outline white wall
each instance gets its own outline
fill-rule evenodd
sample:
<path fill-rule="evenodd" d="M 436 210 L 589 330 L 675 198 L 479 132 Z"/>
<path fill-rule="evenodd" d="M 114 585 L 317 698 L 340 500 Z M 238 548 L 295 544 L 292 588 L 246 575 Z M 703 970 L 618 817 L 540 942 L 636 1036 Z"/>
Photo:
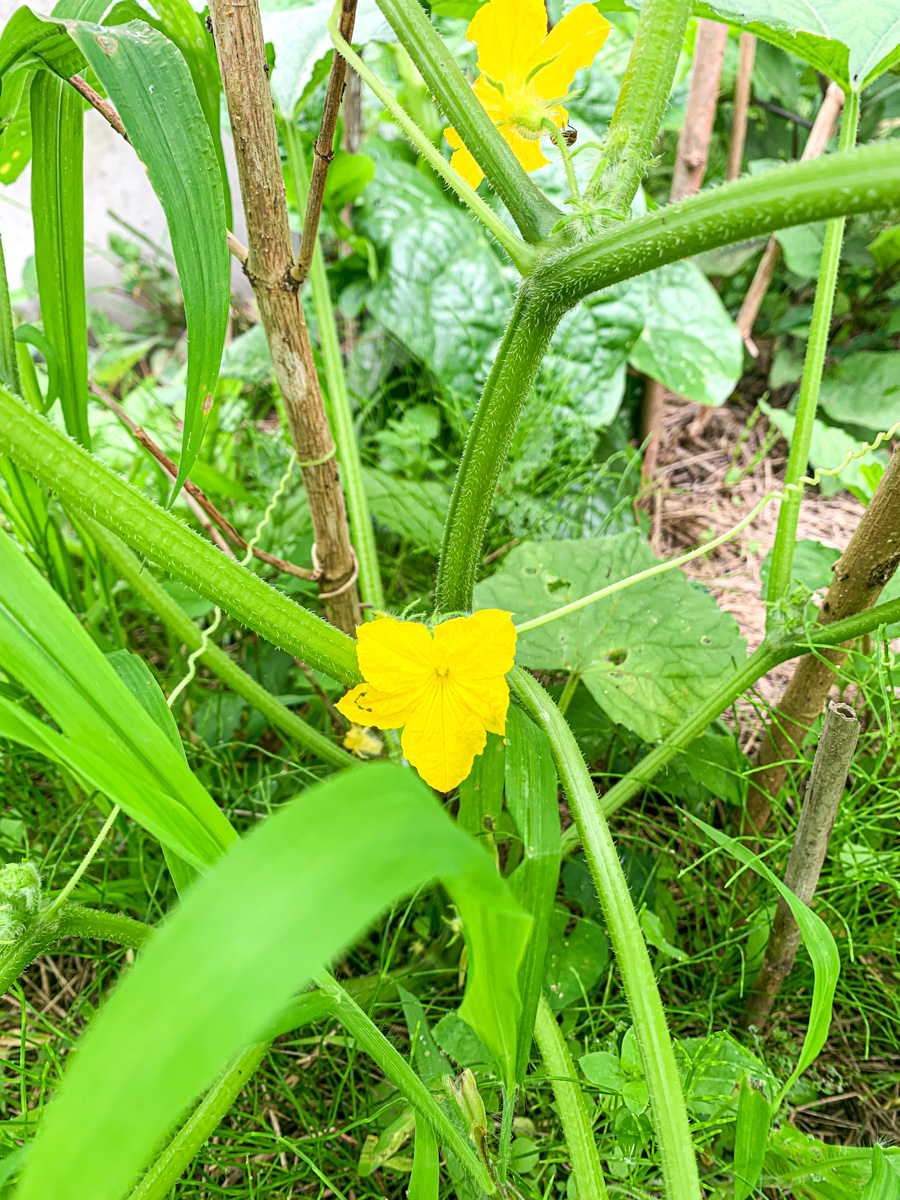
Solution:
<path fill-rule="evenodd" d="M 170 246 L 162 209 L 132 148 L 93 110 L 88 110 L 84 117 L 85 247 L 86 284 L 89 290 L 118 282 L 116 268 L 96 251 L 108 249 L 108 232 L 116 229 L 128 236 L 108 215 L 111 210 L 158 243 Z M 31 216 L 31 165 L 11 186 L 0 185 L 0 228 L 11 289 L 21 285 L 23 265 L 34 250 Z M 234 232 L 242 241 L 246 241 L 229 135 L 225 134 L 225 149 L 229 162 L 232 192 L 236 211 Z M 0 0 L 0 25 L 4 25 L 18 5 L 14 0 Z M 246 282 L 236 262 L 232 277 L 239 290 L 244 291 Z M 103 297 L 102 307 L 108 309 L 117 307 L 114 297 Z M 38 11 L 50 11 L 50 2 L 36 6 Z M 88 302 L 97 303 L 97 296 L 90 296 Z"/>

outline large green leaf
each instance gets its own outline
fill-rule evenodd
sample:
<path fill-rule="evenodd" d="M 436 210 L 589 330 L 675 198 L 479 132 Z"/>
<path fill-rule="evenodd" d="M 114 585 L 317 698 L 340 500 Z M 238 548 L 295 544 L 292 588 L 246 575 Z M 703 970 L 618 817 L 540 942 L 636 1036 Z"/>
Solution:
<path fill-rule="evenodd" d="M 81 97 L 62 79 L 47 71 L 39 71 L 32 84 L 30 97 L 33 155 L 31 189 L 35 247 L 35 262 L 44 332 L 58 354 L 61 408 L 68 433 L 84 445 L 89 447 L 88 408 L 87 325 L 83 259 L 84 253 L 84 221 L 82 168 L 83 146 L 83 110 Z"/>
<path fill-rule="evenodd" d="M 412 166 L 394 159 L 379 160 L 374 180 L 366 189 L 354 223 L 376 245 L 384 265 L 377 284 L 367 298 L 369 310 L 413 355 L 424 361 L 443 386 L 472 397 L 485 368 L 488 353 L 502 332 L 510 306 L 511 288 L 484 231 L 457 205 L 450 202 L 435 182 Z"/>
<path fill-rule="evenodd" d="M 723 675 L 734 670 L 745 658 L 745 644 L 732 617 L 720 610 L 707 592 L 690 584 L 682 572 L 675 570 L 655 576 L 547 625 L 519 636 L 516 660 L 522 665 L 545 670 L 564 670 L 578 674 L 610 718 L 631 728 L 647 741 L 659 740 L 681 721 L 686 705 L 697 705 L 716 690 Z M 578 539 L 522 544 L 509 553 L 499 573 L 475 586 L 478 607 L 496 607 L 510 611 L 521 622 L 550 611 L 655 564 L 653 552 L 635 531 L 598 539 Z"/>
<path fill-rule="evenodd" d="M 740 378 L 743 368 L 743 345 L 736 327 L 715 290 L 697 266 L 689 262 L 676 262 L 631 282 L 630 286 L 642 289 L 644 315 L 643 328 L 629 355 L 631 365 L 682 396 L 706 405 L 719 406 L 727 400 Z"/>
<path fill-rule="evenodd" d="M 823 375 L 820 392 L 820 404 L 825 413 L 835 421 L 860 426 L 874 433 L 891 429 L 900 419 L 900 352 L 861 351 L 850 355 L 831 366 Z"/>
<path fill-rule="evenodd" d="M 69 24 L 69 31 L 115 104 L 165 212 L 185 305 L 188 336 L 188 370 L 183 445 L 174 495 L 179 491 L 201 446 L 215 389 L 227 325 L 230 294 L 230 265 L 227 247 L 222 179 L 210 132 L 185 60 L 173 44 L 141 21 L 110 29 L 81 22 Z"/>
<path fill-rule="evenodd" d="M 549 351 L 540 368 L 541 384 L 556 407 L 563 405 L 573 408 L 585 424 L 597 428 L 608 426 L 618 413 L 624 394 L 628 357 L 641 334 L 645 321 L 645 288 L 642 280 L 628 282 L 606 290 L 564 316 L 552 339 Z"/>
<path fill-rule="evenodd" d="M 87 1186 L 92 1200 L 119 1200 L 173 1122 L 237 1052 L 264 1034 L 300 987 L 394 901 L 440 875 L 460 911 L 469 945 L 470 995 L 493 955 L 514 971 L 530 923 L 480 848 L 451 822 L 431 793 L 410 772 L 386 763 L 368 767 L 364 783 L 355 771 L 312 789 L 259 825 L 246 841 L 237 843 L 191 891 L 178 910 L 154 936 L 86 1034 L 38 1133 L 19 1191 L 20 1200 L 84 1200 Z M 497 1036 L 497 1030 L 476 1029 L 480 1037 Z"/>
<path fill-rule="evenodd" d="M 802 58 L 847 89 L 860 90 L 895 63 L 900 55 L 900 12 L 892 0 L 871 0 L 867 3 L 855 3 L 851 0 L 709 0 L 709 3 L 694 3 L 694 10 L 697 15 L 728 21 Z"/>
<path fill-rule="evenodd" d="M 370 509 L 376 520 L 409 542 L 417 549 L 436 554 L 440 551 L 449 496 L 445 485 L 435 480 L 420 481 L 404 479 L 375 468 L 363 468 L 365 487 Z"/>
<path fill-rule="evenodd" d="M 227 819 L 189 769 L 183 753 L 138 702 L 68 608 L 7 535 L 0 536 L 0 665 L 37 698 L 66 736 L 62 737 L 23 711 L 8 704 L 2 719 L 6 735 L 31 745 L 57 761 L 62 761 L 117 803 L 176 853 L 200 868 L 211 863 L 236 836 Z"/>

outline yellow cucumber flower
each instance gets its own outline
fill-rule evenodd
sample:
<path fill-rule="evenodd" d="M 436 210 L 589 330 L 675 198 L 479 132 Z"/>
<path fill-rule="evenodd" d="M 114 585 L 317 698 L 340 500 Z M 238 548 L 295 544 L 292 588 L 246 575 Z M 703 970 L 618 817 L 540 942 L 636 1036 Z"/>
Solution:
<path fill-rule="evenodd" d="M 516 635 L 510 612 L 487 608 L 471 616 L 450 619 L 438 625 L 432 633 L 424 624 L 383 617 L 358 627 L 358 662 L 365 681 L 348 692 L 336 705 L 342 714 L 356 724 L 384 729 L 403 728 L 401 743 L 404 755 L 429 785 L 446 793 L 470 774 L 475 756 L 484 750 L 488 730 L 503 736 L 510 694 L 505 676 L 514 663 Z"/>
<path fill-rule="evenodd" d="M 544 0 L 490 0 L 474 16 L 467 30 L 468 40 L 477 44 L 479 76 L 473 86 L 474 92 L 527 173 L 548 163 L 538 143 L 547 118 L 561 129 L 568 124 L 568 112 L 560 105 L 578 69 L 589 65 L 608 35 L 610 25 L 591 3 L 581 3 L 556 24 L 548 35 Z M 450 163 L 474 189 L 481 181 L 484 173 L 453 127 L 444 130 L 449 145 L 455 149 Z"/>

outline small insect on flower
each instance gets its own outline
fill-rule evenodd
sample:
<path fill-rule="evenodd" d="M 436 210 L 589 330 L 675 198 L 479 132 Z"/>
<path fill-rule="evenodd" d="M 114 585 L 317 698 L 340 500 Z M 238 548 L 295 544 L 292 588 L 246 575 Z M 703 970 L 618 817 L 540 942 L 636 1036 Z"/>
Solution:
<path fill-rule="evenodd" d="M 568 124 L 562 131 L 562 134 L 567 146 L 571 147 L 576 143 L 578 136 L 578 132 L 576 128 Z"/>
<path fill-rule="evenodd" d="M 562 130 L 568 125 L 568 113 L 562 105 L 577 71 L 590 64 L 608 35 L 610 25 L 590 2 L 577 5 L 547 33 L 547 16 L 544 0 L 489 0 L 473 17 L 466 36 L 478 45 L 480 74 L 473 86 L 473 91 L 525 170 L 533 172 L 547 163 L 538 139 L 547 132 L 548 120 Z M 454 148 L 451 164 L 473 188 L 478 186 L 484 174 L 454 127 L 444 131 L 450 146 Z"/>
<path fill-rule="evenodd" d="M 440 791 L 449 791 L 470 774 L 475 756 L 484 751 L 487 731 L 504 735 L 510 693 L 505 675 L 513 667 L 516 633 L 510 613 L 488 608 L 467 617 L 453 618 L 436 625 L 433 633 L 425 624 L 382 617 L 359 627 L 357 652 L 360 670 L 365 680 L 337 702 L 338 710 L 355 724 L 383 729 L 403 728 L 401 744 L 404 755 L 428 784 Z"/>
<path fill-rule="evenodd" d="M 352 723 L 349 730 L 343 740 L 344 747 L 360 758 L 376 757 L 382 755 L 384 749 L 382 741 L 373 735 L 368 728 Z"/>

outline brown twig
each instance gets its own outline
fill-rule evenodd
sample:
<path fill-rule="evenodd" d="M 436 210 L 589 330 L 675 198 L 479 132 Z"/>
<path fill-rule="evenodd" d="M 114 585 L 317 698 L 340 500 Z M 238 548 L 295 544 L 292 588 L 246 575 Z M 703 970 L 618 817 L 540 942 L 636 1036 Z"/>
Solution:
<path fill-rule="evenodd" d="M 291 271 L 291 278 L 298 284 L 304 282 L 310 270 L 315 249 L 328 170 L 333 157 L 334 136 L 343 93 L 347 66 L 345 59 L 335 51 L 330 72 L 319 135 L 314 145 L 314 156 L 298 257 Z M 340 33 L 346 42 L 351 43 L 358 0 L 342 0 L 339 22 Z"/>
<path fill-rule="evenodd" d="M 762 833 L 770 819 L 772 798 L 778 794 L 787 774 L 787 763 L 798 754 L 806 735 L 824 707 L 837 670 L 846 657 L 847 647 L 839 647 L 821 654 L 808 654 L 800 659 L 767 728 L 758 753 L 742 817 L 742 833 L 751 834 Z M 819 622 L 826 625 L 873 607 L 900 562 L 900 450 L 895 450 L 871 501 L 863 513 L 845 551 L 833 568 L 833 578 L 820 612 Z"/>
<path fill-rule="evenodd" d="M 859 735 L 860 724 L 853 710 L 848 705 L 831 703 L 828 708 L 820 736 L 784 879 L 785 885 L 805 904 L 810 904 L 817 886 Z M 785 899 L 780 897 L 761 968 L 749 995 L 743 1021 L 745 1026 L 761 1026 L 771 1012 L 775 998 L 793 966 L 800 939 L 800 930 Z"/>
<path fill-rule="evenodd" d="M 760 352 L 751 338 L 752 329 L 770 284 L 781 253 L 781 247 L 776 237 L 772 237 L 769 241 L 739 312 L 736 323 L 749 352 L 756 358 Z M 826 92 L 801 156 L 801 161 L 808 161 L 822 154 L 833 134 L 844 100 L 844 93 L 836 83 L 831 83 Z"/>
<path fill-rule="evenodd" d="M 231 549 L 222 539 L 217 530 L 222 531 L 233 545 L 242 551 L 246 551 L 248 543 L 198 486 L 188 478 L 182 488 L 189 507 L 219 547 L 226 553 L 233 557 Z M 90 391 L 116 414 L 138 443 L 143 446 L 173 479 L 177 478 L 177 465 L 130 416 L 118 402 L 92 381 L 88 384 Z M 321 577 L 321 572 L 300 567 L 254 546 L 252 552 L 256 558 L 282 572 L 309 581 L 318 581 Z"/>
<path fill-rule="evenodd" d="M 258 0 L 234 4 L 226 0 L 210 0 L 210 11 L 229 116 L 249 242 L 245 271 L 251 283 L 266 336 L 308 502 L 314 539 L 323 568 L 320 588 L 329 595 L 325 602 L 334 624 L 353 637 L 361 619 L 357 585 L 350 580 L 356 569 L 338 467 L 299 292 L 290 275 L 293 259 L 284 184 Z"/>
<path fill-rule="evenodd" d="M 89 102 L 128 144 L 132 144 L 120 116 L 112 103 L 98 94 L 81 76 L 76 74 L 68 79 L 71 86 Z M 247 263 L 248 251 L 230 230 L 226 230 L 226 240 L 229 251 L 243 266 Z"/>
<path fill-rule="evenodd" d="M 752 34 L 745 32 L 740 34 L 738 64 L 735 83 L 733 116 L 726 171 L 726 182 L 739 178 L 743 160 L 752 87 L 752 80 L 756 51 L 756 37 Z"/>

